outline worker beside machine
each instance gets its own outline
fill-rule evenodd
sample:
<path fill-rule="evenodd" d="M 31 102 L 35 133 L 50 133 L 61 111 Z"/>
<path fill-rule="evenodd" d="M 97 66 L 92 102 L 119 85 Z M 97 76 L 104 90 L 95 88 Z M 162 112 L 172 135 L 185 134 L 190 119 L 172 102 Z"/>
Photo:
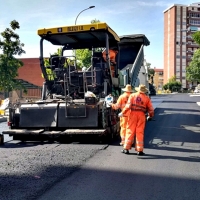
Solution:
<path fill-rule="evenodd" d="M 129 84 L 127 84 L 125 88 L 124 88 L 121 90 L 125 92 L 121 95 L 119 97 L 117 101 L 117 103 L 113 104 L 111 104 L 112 109 L 116 110 L 118 109 L 123 110 L 125 106 L 128 101 L 129 97 L 133 91 L 131 85 Z M 120 145 L 123 146 L 125 141 L 126 132 L 126 128 L 128 119 L 128 113 L 122 117 L 120 117 L 120 129 L 121 127 L 120 134 L 121 140 Z"/>
<path fill-rule="evenodd" d="M 117 62 L 116 61 L 116 57 L 118 53 L 118 50 L 115 48 L 111 48 L 113 49 L 109 49 L 110 64 L 111 74 L 112 72 L 112 77 L 115 77 L 115 70 Z M 104 50 L 102 54 L 103 54 L 103 57 L 105 61 L 107 61 L 106 50 Z"/>
<path fill-rule="evenodd" d="M 123 148 L 122 153 L 128 154 L 132 146 L 134 140 L 134 136 L 136 136 L 136 141 L 135 150 L 137 151 L 137 155 L 141 156 L 144 155 L 143 148 L 144 150 L 144 132 L 146 121 L 146 111 L 148 114 L 148 118 L 152 118 L 154 115 L 154 109 L 152 105 L 151 99 L 145 94 L 148 90 L 145 86 L 146 85 L 141 85 L 138 87 L 134 89 L 138 92 L 131 94 L 125 107 L 119 115 L 121 117 L 125 116 L 130 111 L 129 118 L 127 123 L 127 127 L 125 141 Z"/>

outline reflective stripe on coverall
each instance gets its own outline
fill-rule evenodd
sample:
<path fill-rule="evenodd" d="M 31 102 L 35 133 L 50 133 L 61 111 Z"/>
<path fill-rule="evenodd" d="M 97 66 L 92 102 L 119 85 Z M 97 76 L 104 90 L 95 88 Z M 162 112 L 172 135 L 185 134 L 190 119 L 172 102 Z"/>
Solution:
<path fill-rule="evenodd" d="M 126 92 L 121 95 L 119 97 L 116 104 L 112 104 L 112 108 L 116 110 L 119 109 L 123 110 L 125 106 L 128 101 L 128 99 L 131 94 L 130 92 Z M 121 144 L 124 144 L 126 132 L 126 127 L 128 119 L 128 113 L 126 116 L 122 117 L 120 117 L 120 125 L 121 131 L 120 129 Z"/>
<path fill-rule="evenodd" d="M 147 112 L 150 117 L 154 117 L 154 109 L 151 102 L 150 98 L 145 94 L 141 92 L 136 92 L 138 93 L 131 94 L 128 100 L 128 102 L 122 112 L 124 116 L 125 115 L 129 112 L 130 112 L 128 119 L 127 126 L 124 148 L 125 149 L 130 150 L 134 139 L 135 133 L 136 135 L 136 141 L 135 150 L 138 151 L 143 151 L 144 145 L 144 131 L 145 127 L 146 119 L 145 113 Z"/>

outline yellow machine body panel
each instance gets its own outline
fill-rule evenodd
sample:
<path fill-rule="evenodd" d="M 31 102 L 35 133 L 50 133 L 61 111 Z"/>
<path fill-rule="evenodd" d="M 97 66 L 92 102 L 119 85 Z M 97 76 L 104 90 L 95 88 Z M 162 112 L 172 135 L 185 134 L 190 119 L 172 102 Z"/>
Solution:
<path fill-rule="evenodd" d="M 43 28 L 38 30 L 38 35 L 42 38 L 50 42 L 54 45 L 67 45 L 69 49 L 70 48 L 75 48 L 73 49 L 80 48 L 89 48 L 96 47 L 105 46 L 106 37 L 108 37 L 110 45 L 116 45 L 120 40 L 119 36 L 105 23 L 96 23 L 94 24 L 85 24 L 81 25 L 65 26 L 50 28 Z"/>

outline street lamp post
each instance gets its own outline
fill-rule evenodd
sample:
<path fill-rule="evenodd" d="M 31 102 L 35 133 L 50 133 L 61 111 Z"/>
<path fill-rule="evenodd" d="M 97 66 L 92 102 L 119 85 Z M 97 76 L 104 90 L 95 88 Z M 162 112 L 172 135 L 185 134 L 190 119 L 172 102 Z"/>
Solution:
<path fill-rule="evenodd" d="M 91 6 L 81 11 L 77 16 L 75 20 L 75 26 L 77 21 L 77 20 L 80 14 L 85 11 L 89 9 L 91 9 L 95 7 L 96 6 Z"/>

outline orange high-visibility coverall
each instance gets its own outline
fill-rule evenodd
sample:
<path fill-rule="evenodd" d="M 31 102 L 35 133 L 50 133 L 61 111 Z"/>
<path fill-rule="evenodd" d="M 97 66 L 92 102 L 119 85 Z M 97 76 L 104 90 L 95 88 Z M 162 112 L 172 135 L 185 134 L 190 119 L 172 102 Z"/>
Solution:
<path fill-rule="evenodd" d="M 110 69 L 111 67 L 112 77 L 116 76 L 115 75 L 115 66 L 112 65 L 115 64 L 116 64 L 116 59 L 115 61 L 116 57 L 116 56 L 118 52 L 118 51 L 110 49 L 109 52 L 110 60 L 111 64 Z M 105 61 L 107 61 L 106 58 L 106 52 L 105 50 L 102 54 Z"/>
<path fill-rule="evenodd" d="M 118 51 L 110 49 L 109 51 L 110 61 L 115 64 L 116 64 L 116 60 L 115 59 L 118 52 Z M 106 52 L 105 50 L 102 54 L 105 61 L 106 61 Z"/>
<path fill-rule="evenodd" d="M 130 150 L 133 142 L 135 134 L 136 134 L 136 141 L 135 150 L 139 152 L 143 151 L 144 145 L 144 132 L 146 120 L 146 116 L 145 115 L 147 111 L 150 117 L 154 117 L 154 109 L 151 102 L 150 98 L 145 94 L 141 92 L 136 92 L 138 93 L 131 94 L 125 107 L 122 112 L 124 116 L 125 115 L 129 112 L 130 112 L 128 119 L 127 126 L 124 148 L 125 149 Z"/>
<path fill-rule="evenodd" d="M 128 101 L 129 97 L 131 94 L 130 92 L 126 92 L 121 95 L 119 97 L 116 104 L 113 104 L 111 105 L 113 109 L 118 110 L 116 109 L 120 109 L 123 110 L 125 106 Z M 120 117 L 120 125 L 121 131 L 120 129 L 121 144 L 124 144 L 126 132 L 126 127 L 128 119 L 128 114 L 127 114 L 122 117 Z"/>

